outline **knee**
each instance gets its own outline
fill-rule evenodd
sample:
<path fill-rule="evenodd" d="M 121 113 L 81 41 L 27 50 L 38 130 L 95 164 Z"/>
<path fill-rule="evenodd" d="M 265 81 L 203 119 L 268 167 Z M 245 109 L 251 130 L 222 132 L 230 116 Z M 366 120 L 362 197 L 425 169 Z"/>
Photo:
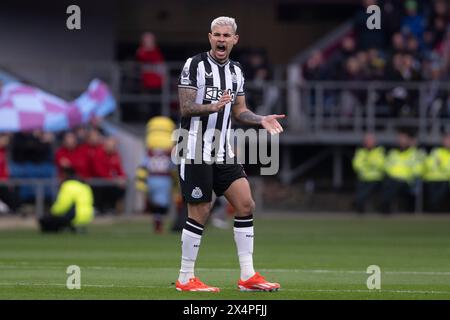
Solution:
<path fill-rule="evenodd" d="M 244 216 L 250 215 L 254 212 L 256 205 L 253 199 L 251 198 L 249 198 L 241 203 L 238 209 L 237 207 L 236 209 L 240 215 Z"/>
<path fill-rule="evenodd" d="M 193 219 L 199 223 L 203 225 L 205 225 L 206 222 L 208 218 L 210 211 L 210 203 L 190 204 L 189 202 L 188 207 L 188 217 Z"/>

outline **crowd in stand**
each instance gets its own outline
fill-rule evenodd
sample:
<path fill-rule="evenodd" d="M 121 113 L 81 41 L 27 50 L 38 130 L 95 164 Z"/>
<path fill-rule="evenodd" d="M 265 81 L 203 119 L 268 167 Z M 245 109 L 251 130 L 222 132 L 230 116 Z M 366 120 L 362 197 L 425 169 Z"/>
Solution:
<path fill-rule="evenodd" d="M 448 30 L 450 25 L 450 6 L 448 1 L 444 0 L 423 1 L 417 0 L 398 1 L 394 0 L 364 0 L 360 11 L 356 14 L 352 33 L 344 37 L 338 49 L 326 56 L 325 52 L 317 51 L 313 52 L 305 64 L 302 72 L 304 80 L 328 80 L 367 81 L 371 80 L 403 82 L 412 81 L 426 81 L 433 84 L 450 80 L 450 38 Z M 389 116 L 414 115 L 417 111 L 417 93 L 399 85 L 379 96 L 380 102 L 390 106 Z M 445 116 L 450 116 L 450 92 L 432 84 L 426 98 L 429 112 Z M 347 112 L 351 112 L 356 105 L 364 104 L 366 96 L 363 90 L 349 90 L 344 97 Z M 371 5 L 378 5 L 381 9 L 381 29 L 369 29 L 366 24 L 369 16 L 365 9 Z"/>
<path fill-rule="evenodd" d="M 120 212 L 120 205 L 125 193 L 126 175 L 122 167 L 116 138 L 107 135 L 94 125 L 89 127 L 80 127 L 57 135 L 39 130 L 12 134 L 0 134 L 0 180 L 4 182 L 11 178 L 57 178 L 61 179 L 65 168 L 71 168 L 79 179 L 83 179 L 93 186 L 95 206 L 99 213 Z M 0 185 L 0 200 L 7 205 L 9 211 L 13 212 L 24 203 L 34 203 L 35 191 L 32 186 L 23 186 L 17 187 L 5 185 Z M 45 198 L 50 204 L 54 197 L 53 192 L 49 185 L 45 190 Z"/>

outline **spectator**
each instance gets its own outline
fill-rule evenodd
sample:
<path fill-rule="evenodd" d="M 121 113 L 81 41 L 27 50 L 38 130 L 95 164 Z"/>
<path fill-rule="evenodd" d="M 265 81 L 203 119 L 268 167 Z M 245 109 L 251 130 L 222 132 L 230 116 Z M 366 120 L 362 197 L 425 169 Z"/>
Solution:
<path fill-rule="evenodd" d="M 418 13 L 418 6 L 416 0 L 408 0 L 404 3 L 406 15 L 402 20 L 402 32 L 407 35 L 411 35 L 418 39 L 421 44 L 423 40 L 423 34 L 425 29 L 425 25 L 426 21 L 422 15 Z"/>
<path fill-rule="evenodd" d="M 365 98 L 365 91 L 357 89 L 346 89 L 341 92 L 341 115 L 348 117 L 354 114 L 361 105 Z M 366 56 L 358 58 L 359 57 L 351 57 L 346 61 L 345 70 L 341 77 L 341 80 L 350 81 L 361 81 L 366 79 L 367 72 L 363 71 L 363 68 L 361 63 L 362 59 L 366 59 Z"/>
<path fill-rule="evenodd" d="M 423 161 L 426 155 L 415 146 L 416 141 L 412 134 L 405 130 L 403 130 L 398 133 L 397 139 L 398 143 L 398 147 L 389 151 L 386 157 L 385 166 L 386 177 L 383 183 L 382 194 L 382 211 L 387 214 L 392 212 L 394 202 L 398 204 L 398 209 L 402 211 L 407 211 L 412 212 L 414 208 L 415 198 L 417 194 L 418 181 L 422 175 L 423 169 Z"/>
<path fill-rule="evenodd" d="M 449 116 L 448 111 L 445 106 L 446 99 L 447 95 L 447 90 L 441 85 L 444 81 L 444 70 L 442 64 L 438 62 L 434 62 L 430 61 L 432 62 L 427 62 L 424 66 L 424 74 L 427 84 L 425 92 L 424 102 L 426 106 L 427 110 L 427 114 L 433 118 L 445 116 Z"/>
<path fill-rule="evenodd" d="M 13 138 L 12 145 L 12 158 L 15 163 L 20 163 L 31 162 L 35 163 L 52 162 L 52 145 L 54 138 L 53 133 L 45 133 L 40 130 L 35 130 L 31 132 L 20 132 L 15 134 Z"/>
<path fill-rule="evenodd" d="M 381 186 L 384 176 L 384 166 L 385 156 L 383 147 L 377 147 L 374 134 L 369 133 L 364 136 L 363 147 L 356 150 L 356 152 L 352 162 L 353 167 L 358 177 L 358 183 L 356 193 L 355 205 L 357 212 L 362 213 L 365 211 L 367 202 L 380 191 Z"/>
<path fill-rule="evenodd" d="M 87 139 L 88 132 L 88 128 L 85 126 L 78 126 L 78 127 L 74 129 L 74 133 L 75 133 L 78 144 L 80 145 L 85 143 Z"/>
<path fill-rule="evenodd" d="M 244 69 L 245 73 L 246 83 L 248 83 L 246 96 L 249 103 L 255 110 L 259 110 L 258 113 L 267 114 L 273 113 L 272 109 L 276 102 L 279 96 L 278 88 L 266 82 L 273 79 L 272 71 L 267 58 L 263 51 L 259 50 L 256 50 L 249 53 L 248 57 L 244 59 L 245 63 Z"/>
<path fill-rule="evenodd" d="M 156 39 L 153 33 L 149 32 L 144 32 L 141 37 L 141 43 L 136 54 L 137 61 L 141 63 L 141 83 L 142 89 L 151 94 L 156 94 L 160 96 L 164 80 L 165 69 L 164 58 L 159 48 L 156 43 Z M 151 102 L 150 107 L 147 105 L 140 106 L 140 112 L 143 118 L 146 120 L 161 113 L 160 107 L 160 103 Z"/>
<path fill-rule="evenodd" d="M 392 34 L 390 52 L 390 58 L 392 59 L 394 55 L 398 54 L 403 53 L 406 51 L 406 42 L 403 34 L 399 32 Z"/>
<path fill-rule="evenodd" d="M 341 73 L 345 70 L 344 66 L 346 61 L 352 56 L 356 53 L 356 44 L 354 38 L 350 36 L 347 36 L 342 39 L 341 46 L 337 52 L 333 54 L 329 62 L 330 74 L 333 79 L 337 79 Z"/>
<path fill-rule="evenodd" d="M 0 213 L 4 213 L 9 212 L 14 213 L 17 208 L 17 200 L 15 188 L 11 186 L 0 185 Z M 8 180 L 9 176 L 8 162 L 8 158 L 7 154 L 8 152 L 7 148 L 9 144 L 10 136 L 7 134 L 0 134 L 0 181 L 4 181 Z"/>
<path fill-rule="evenodd" d="M 421 49 L 420 49 L 419 45 L 419 41 L 413 36 L 408 36 L 406 40 L 406 48 L 405 52 L 409 54 L 417 61 L 421 61 L 422 59 Z"/>
<path fill-rule="evenodd" d="M 379 50 L 375 48 L 372 48 L 368 50 L 368 64 L 369 70 L 368 75 L 371 80 L 383 80 L 385 75 L 385 68 L 386 62 L 384 57 Z"/>
<path fill-rule="evenodd" d="M 437 51 L 441 54 L 443 54 L 443 48 L 442 48 L 446 31 L 447 25 L 447 24 L 444 18 L 440 17 L 436 17 L 432 22 L 431 29 L 434 35 L 433 39 L 432 48 Z"/>
<path fill-rule="evenodd" d="M 395 34 L 400 32 L 401 26 L 402 17 L 403 9 L 401 2 L 397 0 L 384 0 L 382 6 L 382 27 L 385 31 L 384 34 L 387 38 L 385 39 L 385 43 L 389 43 L 391 35 Z"/>
<path fill-rule="evenodd" d="M 395 117 L 406 116 L 412 116 L 418 114 L 418 90 L 408 89 L 402 85 L 398 85 L 389 92 L 387 94 L 387 100 L 390 107 L 390 114 Z M 388 73 L 388 80 L 399 82 L 416 81 L 420 81 L 422 77 L 420 72 L 420 68 L 416 60 L 409 54 L 396 54 L 393 58 L 391 68 Z"/>
<path fill-rule="evenodd" d="M 443 136 L 441 147 L 434 148 L 426 158 L 424 162 L 424 171 L 423 175 L 424 183 L 424 196 L 425 211 L 432 212 L 448 212 L 450 208 L 448 199 L 450 195 L 449 181 L 450 179 L 450 134 L 448 133 Z"/>
<path fill-rule="evenodd" d="M 329 73 L 325 64 L 322 52 L 318 50 L 313 51 L 303 67 L 302 72 L 302 76 L 304 80 L 311 81 L 316 81 L 327 80 Z M 310 101 L 310 105 L 313 109 L 308 111 L 312 113 L 316 103 L 316 96 L 315 92 L 312 87 L 307 94 Z M 329 96 L 331 94 L 325 91 L 325 96 Z M 325 107 L 326 110 L 330 108 Z M 327 97 L 324 99 L 327 100 Z"/>
<path fill-rule="evenodd" d="M 42 132 L 42 130 L 35 130 L 31 132 L 22 132 L 14 134 L 11 145 L 11 153 L 10 174 L 12 178 L 53 178 L 55 175 L 55 169 L 53 153 L 54 134 L 47 132 Z M 31 186 L 20 186 L 18 189 L 18 198 L 24 202 L 34 202 L 35 196 L 35 188 Z M 53 193 L 49 185 L 44 192 L 46 201 L 49 202 L 53 197 Z"/>
<path fill-rule="evenodd" d="M 61 185 L 55 202 L 51 208 L 50 213 L 39 219 L 39 224 L 42 232 L 59 232 L 68 229 L 74 232 L 81 231 L 94 219 L 94 212 L 92 191 L 90 186 L 81 181 L 77 178 L 73 169 L 67 166 L 63 171 L 63 181 Z"/>
<path fill-rule="evenodd" d="M 306 80 L 326 80 L 328 76 L 328 71 L 325 64 L 322 52 L 318 50 L 312 52 L 311 56 L 307 60 L 307 61 L 303 70 L 303 78 Z"/>
<path fill-rule="evenodd" d="M 80 173 L 80 177 L 86 179 L 92 178 L 96 176 L 95 171 L 95 164 L 98 160 L 96 159 L 96 155 L 99 151 L 98 150 L 103 148 L 103 141 L 104 137 L 102 135 L 98 130 L 94 128 L 90 128 L 87 133 L 86 142 L 81 144 L 79 147 L 79 155 L 83 160 L 86 164 L 83 169 Z"/>
<path fill-rule="evenodd" d="M 123 208 L 120 203 L 123 199 L 125 194 L 126 180 L 126 176 L 122 166 L 120 155 L 117 150 L 117 140 L 113 137 L 106 137 L 102 148 L 97 148 L 95 154 L 95 162 L 93 163 L 94 169 L 94 177 L 111 180 L 114 185 L 100 186 L 96 188 L 96 194 L 95 192 L 97 209 L 102 213 L 106 212 L 113 209 L 117 212 L 121 212 Z"/>
<path fill-rule="evenodd" d="M 75 133 L 71 132 L 66 132 L 63 136 L 62 146 L 57 149 L 55 153 L 55 161 L 59 177 L 62 178 L 62 174 L 64 169 L 69 167 L 73 169 L 78 176 L 83 177 L 87 176 L 86 169 L 87 163 L 85 158 L 81 154 Z"/>

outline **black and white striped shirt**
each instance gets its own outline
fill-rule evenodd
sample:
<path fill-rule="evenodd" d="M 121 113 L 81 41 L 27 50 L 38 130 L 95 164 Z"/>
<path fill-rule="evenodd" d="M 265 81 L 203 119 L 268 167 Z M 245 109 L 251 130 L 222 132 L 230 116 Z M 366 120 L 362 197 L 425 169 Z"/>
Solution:
<path fill-rule="evenodd" d="M 225 92 L 228 92 L 232 98 L 232 101 L 226 105 L 222 111 L 203 116 L 185 117 L 181 117 L 181 129 L 189 130 L 186 159 L 195 159 L 195 155 L 202 155 L 202 161 L 211 161 L 215 159 L 218 162 L 222 162 L 229 158 L 233 158 L 234 154 L 230 144 L 231 114 L 231 109 L 237 96 L 244 95 L 244 77 L 242 69 L 239 63 L 231 60 L 221 64 L 217 61 L 207 52 L 203 52 L 193 57 L 187 59 L 180 76 L 178 84 L 178 88 L 189 88 L 197 90 L 195 103 L 200 104 L 207 104 L 216 103 Z"/>

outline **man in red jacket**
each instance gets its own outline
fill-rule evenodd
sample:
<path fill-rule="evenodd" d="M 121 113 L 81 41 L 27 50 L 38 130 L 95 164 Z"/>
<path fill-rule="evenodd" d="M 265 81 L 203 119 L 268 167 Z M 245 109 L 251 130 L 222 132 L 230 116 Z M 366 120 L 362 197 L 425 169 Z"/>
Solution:
<path fill-rule="evenodd" d="M 78 144 L 76 135 L 72 132 L 69 131 L 64 134 L 62 144 L 55 152 L 55 162 L 57 169 L 59 178 L 62 178 L 64 169 L 69 168 L 73 169 L 77 175 L 82 176 L 86 175 L 87 165 L 85 158 L 81 152 Z"/>
<path fill-rule="evenodd" d="M 164 81 L 165 67 L 164 62 L 164 58 L 158 46 L 157 46 L 154 34 L 150 32 L 144 32 L 141 37 L 141 43 L 136 53 L 136 58 L 139 63 L 140 61 L 141 77 L 141 89 L 148 93 L 156 95 L 161 95 L 161 91 Z M 157 100 L 149 105 L 144 104 L 139 108 L 140 118 L 146 121 L 150 118 L 161 113 L 160 108 L 160 104 Z"/>
<path fill-rule="evenodd" d="M 96 156 L 100 149 L 103 149 L 103 137 L 101 133 L 95 128 L 90 128 L 87 134 L 86 142 L 81 144 L 78 149 L 79 157 L 83 160 L 84 165 L 80 173 L 80 177 L 87 179 L 96 177 L 97 175 L 95 171 L 96 169 L 96 163 L 97 161 Z"/>
<path fill-rule="evenodd" d="M 14 187 L 3 185 L 0 184 L 0 202 L 2 202 L 1 209 L 0 211 L 7 212 L 14 212 L 17 208 L 17 199 L 15 189 Z M 8 134 L 0 134 L 0 181 L 4 181 L 8 180 L 9 176 L 7 150 L 9 143 L 10 138 Z"/>
<path fill-rule="evenodd" d="M 163 69 L 164 59 L 162 54 L 160 50 L 156 44 L 156 40 L 154 35 L 150 32 L 145 32 L 141 38 L 141 44 L 137 50 L 136 57 L 138 61 L 142 64 L 142 75 L 141 73 L 142 86 L 146 89 L 156 89 L 160 90 L 162 88 L 163 80 Z"/>
<path fill-rule="evenodd" d="M 93 165 L 94 173 L 94 177 L 98 178 L 109 179 L 115 185 L 107 186 L 97 187 L 97 197 L 98 209 L 103 212 L 113 209 L 120 211 L 119 205 L 125 194 L 126 179 L 126 175 L 123 169 L 120 155 L 117 149 L 117 140 L 113 137 L 106 137 L 102 148 L 96 148 Z"/>

